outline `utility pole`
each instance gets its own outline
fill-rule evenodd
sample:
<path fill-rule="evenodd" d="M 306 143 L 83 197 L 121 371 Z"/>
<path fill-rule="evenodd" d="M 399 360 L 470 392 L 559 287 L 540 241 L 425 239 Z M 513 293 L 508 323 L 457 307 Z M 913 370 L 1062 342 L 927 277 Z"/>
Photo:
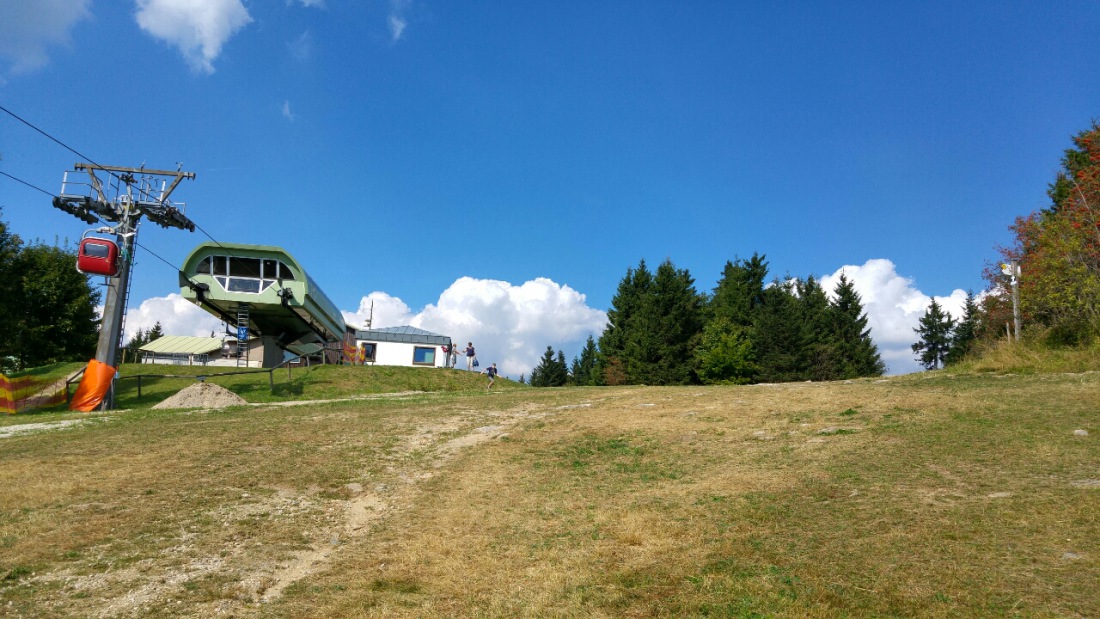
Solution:
<path fill-rule="evenodd" d="M 1021 314 L 1019 292 L 1019 280 L 1021 273 L 1020 265 L 1015 261 L 1011 261 L 1010 263 L 1002 264 L 1002 273 L 1010 278 L 1010 282 L 1012 293 L 1014 328 L 1014 340 L 1018 343 L 1020 339 L 1021 323 Z"/>
<path fill-rule="evenodd" d="M 116 225 L 98 230 L 113 234 L 120 248 L 120 265 L 117 275 L 108 278 L 107 291 L 96 354 L 97 361 L 117 368 L 130 282 L 139 221 L 142 216 L 163 227 L 172 227 L 194 231 L 196 225 L 167 199 L 182 179 L 195 179 L 195 173 L 75 163 L 74 172 L 87 172 L 88 183 L 69 180 L 69 172 L 65 173 L 61 194 L 52 201 L 54 206 L 92 224 L 102 220 Z M 103 401 L 103 409 L 113 408 L 113 387 Z M 97 170 L 110 175 L 106 188 L 97 175 Z M 114 200 L 107 198 L 113 188 Z M 170 186 L 166 179 L 157 177 L 172 177 Z M 75 193 L 69 190 L 87 188 Z"/>

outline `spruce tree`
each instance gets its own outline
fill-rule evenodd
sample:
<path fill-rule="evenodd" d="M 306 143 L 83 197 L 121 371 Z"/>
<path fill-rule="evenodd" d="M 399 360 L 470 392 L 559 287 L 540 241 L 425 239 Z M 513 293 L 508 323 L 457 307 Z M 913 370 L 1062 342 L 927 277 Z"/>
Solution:
<path fill-rule="evenodd" d="M 149 342 L 146 332 L 143 329 L 139 328 L 125 346 L 126 354 L 132 359 L 139 360 L 139 349 Z"/>
<path fill-rule="evenodd" d="M 761 307 L 754 313 L 752 340 L 759 369 L 757 380 L 764 382 L 788 382 L 801 379 L 804 337 L 801 312 L 797 299 L 793 293 L 793 283 L 776 281 L 763 291 Z"/>
<path fill-rule="evenodd" d="M 839 352 L 840 362 L 840 372 L 838 377 L 843 379 L 882 375 L 886 369 L 876 345 L 870 335 L 867 316 L 863 311 L 861 296 L 842 272 L 834 292 L 835 297 L 830 304 L 831 325 L 832 337 Z"/>
<path fill-rule="evenodd" d="M 598 342 L 599 353 L 597 365 L 597 380 L 602 384 L 617 384 L 630 382 L 626 357 L 628 347 L 636 348 L 642 346 L 636 342 L 631 343 L 630 338 L 636 337 L 635 333 L 639 330 L 636 326 L 640 320 L 639 315 L 646 304 L 653 278 L 643 258 L 636 269 L 628 269 L 626 274 L 620 282 L 616 293 L 612 300 L 612 306 L 607 313 L 608 322 Z"/>
<path fill-rule="evenodd" d="M 570 378 L 568 368 L 563 350 L 558 350 L 554 366 L 555 372 L 554 379 L 555 385 L 553 386 L 563 386 L 569 383 Z"/>
<path fill-rule="evenodd" d="M 720 279 L 709 302 L 709 308 L 713 319 L 724 318 L 732 324 L 747 327 L 752 324 L 754 311 L 763 303 L 763 292 L 768 270 L 768 265 L 764 256 L 756 253 L 748 260 L 739 259 L 734 262 L 727 261 Z"/>
<path fill-rule="evenodd" d="M 687 269 L 676 269 L 671 260 L 667 260 L 658 267 L 654 280 L 651 311 L 646 315 L 653 320 L 654 348 L 643 356 L 645 364 L 635 369 L 636 382 L 659 385 L 680 385 L 694 382 L 694 352 L 704 324 L 704 301 L 694 287 L 694 281 Z"/>
<path fill-rule="evenodd" d="M 837 344 L 831 329 L 828 297 L 824 290 L 814 277 L 811 275 L 804 279 L 799 279 L 794 282 L 794 292 L 796 297 L 801 327 L 796 379 L 801 380 L 833 380 L 839 377 L 841 361 Z"/>
<path fill-rule="evenodd" d="M 598 371 L 605 383 L 654 384 L 685 384 L 694 381 L 694 350 L 704 322 L 704 300 L 694 288 L 694 282 L 688 271 L 675 268 L 670 260 L 665 260 L 654 275 L 649 272 L 643 259 L 637 269 L 629 269 L 613 299 L 613 306 L 608 312 L 608 324 L 599 340 Z"/>
<path fill-rule="evenodd" d="M 919 327 L 913 330 L 920 336 L 920 341 L 912 345 L 912 350 L 917 354 L 917 358 L 924 367 L 929 370 L 936 369 L 942 366 L 951 344 L 951 336 L 955 322 L 949 314 L 943 311 L 937 302 L 933 299 L 927 311 L 919 320 Z"/>
<path fill-rule="evenodd" d="M 567 380 L 567 372 L 564 359 L 564 352 L 558 351 L 556 359 L 553 347 L 549 346 L 538 364 L 531 372 L 530 385 L 536 387 L 553 387 L 566 385 Z"/>
<path fill-rule="evenodd" d="M 952 333 L 950 347 L 944 359 L 944 364 L 949 365 L 959 362 L 969 353 L 977 336 L 979 314 L 979 310 L 972 291 L 968 291 L 964 304 L 963 315 Z"/>
<path fill-rule="evenodd" d="M 598 353 L 593 335 L 589 335 L 579 357 L 575 357 L 572 365 L 571 372 L 573 383 L 580 386 L 594 385 L 596 363 Z"/>

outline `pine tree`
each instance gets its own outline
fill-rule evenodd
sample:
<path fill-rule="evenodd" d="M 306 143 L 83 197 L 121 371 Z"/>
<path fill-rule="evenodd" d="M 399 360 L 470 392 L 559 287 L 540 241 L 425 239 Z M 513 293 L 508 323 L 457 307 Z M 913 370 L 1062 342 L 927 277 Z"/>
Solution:
<path fill-rule="evenodd" d="M 709 302 L 709 308 L 713 319 L 724 318 L 734 325 L 749 327 L 753 321 L 753 314 L 763 301 L 764 283 L 767 277 L 768 267 L 765 256 L 756 253 L 748 260 L 739 259 L 735 262 L 727 261 L 720 279 Z"/>
<path fill-rule="evenodd" d="M 127 350 L 131 351 L 131 354 L 136 355 L 138 350 L 143 346 L 149 342 L 146 332 L 140 328 L 137 330 L 128 342 L 125 347 Z"/>
<path fill-rule="evenodd" d="M 164 336 L 164 332 L 161 324 L 158 320 L 153 327 L 147 332 L 147 339 L 146 343 L 150 343 Z"/>
<path fill-rule="evenodd" d="M 694 381 L 694 350 L 704 322 L 703 299 L 694 288 L 694 281 L 686 270 L 676 269 L 668 259 L 652 275 L 642 260 L 637 269 L 629 269 L 613 299 L 613 306 L 608 312 L 608 324 L 599 340 L 598 372 L 605 384 L 616 384 L 619 380 L 631 384 L 685 384 Z"/>
<path fill-rule="evenodd" d="M 781 282 L 777 280 L 763 292 L 762 303 L 755 313 L 752 331 L 752 341 L 760 371 L 756 379 L 763 382 L 787 382 L 803 379 L 802 366 L 804 338 L 801 312 L 791 281 Z"/>
<path fill-rule="evenodd" d="M 635 368 L 635 376 L 641 379 L 636 381 L 656 385 L 682 385 L 694 382 L 694 352 L 704 325 L 704 301 L 694 287 L 694 281 L 687 269 L 676 269 L 669 259 L 658 267 L 654 278 L 651 317 L 654 322 L 655 347 L 642 357 L 647 364 Z"/>
<path fill-rule="evenodd" d="M 831 327 L 832 337 L 839 351 L 840 361 L 840 372 L 838 378 L 846 379 L 851 378 L 882 375 L 886 369 L 876 345 L 870 335 L 867 316 L 863 311 L 862 300 L 851 281 L 842 272 L 834 292 L 835 297 L 830 304 Z"/>
<path fill-rule="evenodd" d="M 933 299 L 927 311 L 919 320 L 919 327 L 913 330 L 920 335 L 920 341 L 912 345 L 912 350 L 918 354 L 917 358 L 926 369 L 932 370 L 942 366 L 951 344 L 951 336 L 955 322 L 950 315 L 942 310 L 937 302 Z"/>
<path fill-rule="evenodd" d="M 626 274 L 620 282 L 616 293 L 612 300 L 612 306 L 607 313 L 607 325 L 599 339 L 598 346 L 600 352 L 597 363 L 598 380 L 603 384 L 619 384 L 629 382 L 626 355 L 629 344 L 628 338 L 635 337 L 639 315 L 647 301 L 653 278 L 643 258 L 636 269 L 628 269 Z"/>
<path fill-rule="evenodd" d="M 571 372 L 573 383 L 580 386 L 594 385 L 596 361 L 598 353 L 594 339 L 591 334 L 589 335 L 579 357 L 575 357 L 571 368 Z"/>
<path fill-rule="evenodd" d="M 963 315 L 952 333 L 950 347 L 944 359 L 945 366 L 957 363 L 965 358 L 972 348 L 977 336 L 979 315 L 979 311 L 973 291 L 968 291 L 963 310 Z"/>
<path fill-rule="evenodd" d="M 799 347 L 797 380 L 834 380 L 840 376 L 841 357 L 831 326 L 828 298 L 824 290 L 814 277 L 811 275 L 804 279 L 799 279 L 794 282 L 794 292 L 796 296 L 801 329 L 801 342 Z"/>
<path fill-rule="evenodd" d="M 548 346 L 538 365 L 531 371 L 530 385 L 536 387 L 554 387 L 566 385 L 567 380 L 567 372 L 563 352 L 559 351 L 556 357 L 552 347 Z"/>

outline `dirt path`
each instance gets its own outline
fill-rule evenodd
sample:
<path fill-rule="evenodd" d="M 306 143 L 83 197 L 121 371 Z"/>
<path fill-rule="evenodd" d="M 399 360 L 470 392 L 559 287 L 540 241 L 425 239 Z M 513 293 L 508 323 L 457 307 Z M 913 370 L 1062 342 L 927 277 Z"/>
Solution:
<path fill-rule="evenodd" d="M 260 601 L 267 602 L 277 599 L 288 586 L 305 577 L 324 569 L 343 544 L 364 537 L 373 525 L 403 505 L 408 504 L 419 491 L 418 484 L 432 477 L 465 449 L 490 440 L 497 440 L 507 435 L 507 430 L 522 420 L 540 417 L 544 414 L 533 411 L 529 406 L 493 415 L 493 424 L 462 430 L 465 424 L 482 416 L 477 414 L 457 415 L 417 428 L 416 433 L 403 437 L 398 450 L 398 454 L 410 454 L 417 451 L 429 451 L 432 455 L 418 466 L 401 465 L 389 468 L 389 474 L 405 483 L 396 488 L 381 488 L 377 490 L 365 490 L 352 483 L 348 489 L 355 494 L 346 504 L 341 518 L 328 530 L 330 543 L 297 554 L 277 567 L 262 580 L 272 583 L 259 596 Z M 444 441 L 440 438 L 456 432 L 460 433 Z"/>
<path fill-rule="evenodd" d="M 309 548 L 291 553 L 277 563 L 259 559 L 246 542 L 227 542 L 213 555 L 209 551 L 197 552 L 191 532 L 181 531 L 174 546 L 134 564 L 89 575 L 69 571 L 51 575 L 55 582 L 62 581 L 66 590 L 81 592 L 87 603 L 82 613 L 95 617 L 141 617 L 151 611 L 168 608 L 182 616 L 255 616 L 267 604 L 278 600 L 290 585 L 327 569 L 339 554 L 356 543 L 366 543 L 373 528 L 417 502 L 424 482 L 438 475 L 468 448 L 505 437 L 510 428 L 523 421 L 544 416 L 549 411 L 526 403 L 516 408 L 494 413 L 469 408 L 413 428 L 396 437 L 397 443 L 388 456 L 384 473 L 362 476 L 380 481 L 370 488 L 356 482 L 345 486 L 347 500 L 321 496 L 320 489 L 294 490 L 285 488 L 263 498 L 252 496 L 242 503 L 214 507 L 201 517 L 229 523 L 260 515 L 279 514 L 289 518 L 302 518 L 303 536 L 311 541 Z M 236 582 L 236 595 L 179 609 L 181 587 L 208 579 L 227 579 Z M 106 590 L 127 591 L 123 595 L 101 596 Z M 385 395 L 400 398 L 413 393 Z M 299 405 L 305 402 L 289 402 L 281 405 Z M 383 396 L 353 398 L 359 400 Z"/>

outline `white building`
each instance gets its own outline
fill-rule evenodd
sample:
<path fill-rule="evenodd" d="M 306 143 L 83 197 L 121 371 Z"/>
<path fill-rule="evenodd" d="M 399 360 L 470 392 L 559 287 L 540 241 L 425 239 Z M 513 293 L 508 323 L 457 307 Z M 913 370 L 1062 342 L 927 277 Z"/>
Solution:
<path fill-rule="evenodd" d="M 388 365 L 412 367 L 446 367 L 447 352 L 453 345 L 450 337 L 437 334 L 409 326 L 362 330 L 356 331 L 356 346 L 362 363 L 370 365 Z"/>

